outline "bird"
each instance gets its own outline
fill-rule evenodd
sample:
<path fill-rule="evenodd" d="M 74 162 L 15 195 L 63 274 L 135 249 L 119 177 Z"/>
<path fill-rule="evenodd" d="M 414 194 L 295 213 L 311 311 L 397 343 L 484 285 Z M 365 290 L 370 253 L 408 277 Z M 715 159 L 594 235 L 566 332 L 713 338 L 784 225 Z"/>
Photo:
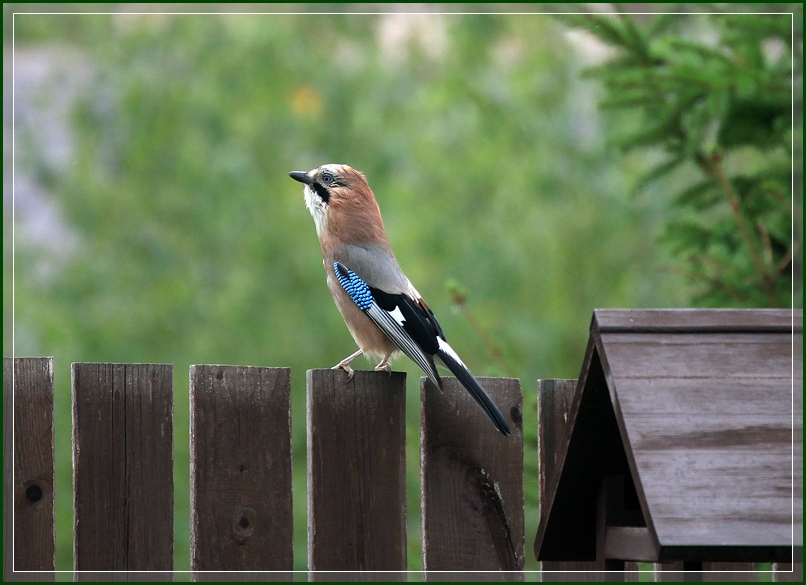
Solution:
<path fill-rule="evenodd" d="M 512 433 L 508 422 L 480 384 L 446 340 L 444 333 L 433 312 L 403 272 L 391 248 L 384 226 L 379 206 L 365 176 L 346 164 L 326 164 L 309 171 L 291 171 L 288 176 L 304 184 L 305 203 L 313 218 L 322 253 L 328 286 L 337 307 L 359 349 L 336 364 L 332 369 L 344 369 L 351 381 L 354 373 L 349 363 L 362 354 L 371 358 L 381 358 L 374 370 L 391 372 L 390 360 L 403 353 L 414 361 L 439 389 L 443 387 L 435 362 L 440 361 L 459 381 L 475 400 L 499 432 L 506 437 Z"/>

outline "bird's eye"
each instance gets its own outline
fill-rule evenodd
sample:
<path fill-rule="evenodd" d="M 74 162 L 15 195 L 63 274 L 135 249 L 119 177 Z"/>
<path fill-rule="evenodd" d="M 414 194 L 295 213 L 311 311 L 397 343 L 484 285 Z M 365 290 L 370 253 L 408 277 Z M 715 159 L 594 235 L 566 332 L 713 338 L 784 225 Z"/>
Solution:
<path fill-rule="evenodd" d="M 333 175 L 327 172 L 326 172 L 322 174 L 322 183 L 325 185 L 329 185 L 333 183 L 334 179 Z"/>

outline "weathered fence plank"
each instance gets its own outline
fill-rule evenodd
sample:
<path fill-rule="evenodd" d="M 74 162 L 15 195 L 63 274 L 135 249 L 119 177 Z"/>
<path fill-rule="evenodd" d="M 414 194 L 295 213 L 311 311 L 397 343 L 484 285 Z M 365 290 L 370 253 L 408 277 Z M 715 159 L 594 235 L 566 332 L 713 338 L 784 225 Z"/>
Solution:
<path fill-rule="evenodd" d="M 421 507 L 423 531 L 423 567 L 428 581 L 448 580 L 471 581 L 503 580 L 516 581 L 523 579 L 524 558 L 523 433 L 521 388 L 518 379 L 483 378 L 479 380 L 514 429 L 511 437 L 505 437 L 498 433 L 472 398 L 455 378 L 444 378 L 442 391 L 425 378 L 421 380 L 422 431 L 421 436 Z"/>
<path fill-rule="evenodd" d="M 78 581 L 162 580 L 170 579 L 173 566 L 173 421 L 172 366 L 159 364 L 117 364 L 75 363 L 72 368 L 74 492 L 74 563 Z"/>
<path fill-rule="evenodd" d="M 152 364 L 73 364 L 73 434 L 75 533 L 74 565 L 77 580 L 170 580 L 173 562 L 173 475 L 172 366 Z M 191 366 L 191 543 L 193 580 L 291 580 L 292 534 L 290 371 L 286 368 Z M 307 375 L 309 558 L 310 580 L 406 580 L 405 459 L 405 375 L 358 371 L 351 382 L 342 371 L 310 370 Z M 493 378 L 481 380 L 514 428 L 514 437 L 501 437 L 455 379 L 447 377 L 441 393 L 423 378 L 421 445 L 423 560 L 426 580 L 523 580 L 523 468 L 522 399 L 518 380 Z M 4 363 L 4 507 L 5 542 L 4 580 L 52 580 L 55 563 L 53 464 L 53 360 L 49 358 L 5 358 Z M 566 439 L 566 423 L 577 381 L 541 380 L 538 385 L 538 430 L 541 507 Z M 656 581 L 753 581 L 756 563 L 681 562 L 656 565 Z M 635 580 L 638 574 L 606 569 L 636 570 L 637 564 L 604 559 L 589 563 L 542 563 L 543 581 Z M 775 563 L 773 580 L 802 582 L 802 564 Z M 795 388 L 803 377 L 798 368 Z"/>
<path fill-rule="evenodd" d="M 55 569 L 54 495 L 54 479 L 53 358 L 4 358 L 3 386 L 4 402 L 4 581 L 53 581 Z"/>
<path fill-rule="evenodd" d="M 773 577 L 775 582 L 803 582 L 803 562 L 793 564 L 787 563 L 773 563 Z"/>
<path fill-rule="evenodd" d="M 293 580 L 293 561 L 293 542 L 290 369 L 240 366 L 192 365 L 190 369 L 190 459 L 191 567 L 195 581 L 243 580 L 276 581 Z"/>
<path fill-rule="evenodd" d="M 548 504 L 546 500 L 548 489 L 558 462 L 558 456 L 565 448 L 568 439 L 566 425 L 577 384 L 576 379 L 538 379 L 537 421 L 538 437 L 540 511 L 546 510 Z M 541 561 L 541 580 L 545 582 L 596 582 L 614 578 L 612 574 L 606 575 L 604 563 L 595 561 L 562 562 L 554 561 Z"/>
<path fill-rule="evenodd" d="M 406 573 L 377 571 L 406 571 L 405 440 L 405 374 L 356 371 L 352 381 L 347 381 L 347 374 L 340 370 L 308 370 L 307 377 L 308 564 L 311 580 L 406 580 Z M 332 573 L 327 571 L 354 571 L 350 573 Z"/>

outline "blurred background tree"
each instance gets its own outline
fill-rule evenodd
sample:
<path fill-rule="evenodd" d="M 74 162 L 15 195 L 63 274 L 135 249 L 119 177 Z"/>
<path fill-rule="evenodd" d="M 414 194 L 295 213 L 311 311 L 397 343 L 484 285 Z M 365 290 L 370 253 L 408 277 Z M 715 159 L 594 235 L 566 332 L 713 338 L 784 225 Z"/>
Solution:
<path fill-rule="evenodd" d="M 662 239 L 677 261 L 675 268 L 697 285 L 691 301 L 703 306 L 764 306 L 785 307 L 802 303 L 801 230 L 794 238 L 792 212 L 793 105 L 793 40 L 802 38 L 802 21 L 794 22 L 790 14 L 767 14 L 755 19 L 746 14 L 728 14 L 715 5 L 709 16 L 664 14 L 641 27 L 632 14 L 607 15 L 579 14 L 560 16 L 563 21 L 589 32 L 615 50 L 605 63 L 587 70 L 586 74 L 602 82 L 606 91 L 601 107 L 628 114 L 632 123 L 624 121 L 611 137 L 622 150 L 655 150 L 660 154 L 658 162 L 639 179 L 635 190 L 656 192 L 670 200 L 670 212 Z M 802 63 L 802 42 L 796 41 L 797 62 Z M 688 27 L 701 31 L 699 35 L 682 35 Z M 798 226 L 802 225 L 802 205 L 798 205 Z M 797 80 L 802 91 L 802 75 Z"/>
<path fill-rule="evenodd" d="M 4 102 L 4 355 L 53 355 L 56 359 L 57 569 L 71 569 L 72 526 L 69 363 L 76 361 L 162 362 L 175 364 L 175 568 L 188 570 L 188 368 L 191 363 L 226 363 L 292 367 L 296 569 L 306 569 L 304 370 L 330 366 L 353 350 L 353 343 L 327 292 L 315 232 L 298 184 L 286 174 L 342 161 L 366 173 L 383 209 L 387 230 L 402 266 L 440 318 L 448 337 L 477 375 L 511 375 L 522 379 L 525 403 L 526 481 L 527 568 L 536 569 L 530 544 L 537 528 L 535 379 L 578 376 L 593 307 L 789 306 L 792 262 L 800 270 L 800 206 L 794 244 L 791 237 L 791 125 L 791 39 L 782 32 L 791 17 L 738 15 L 590 16 L 565 22 L 548 15 L 401 14 L 126 14 L 124 4 L 92 8 L 109 14 L 19 14 L 4 20 L 5 88 L 13 87 L 14 129 L 12 150 L 11 99 Z M 410 568 L 419 569 L 419 371 L 404 359 L 394 365 L 409 373 L 408 433 Z M 43 11 L 42 5 L 4 5 L 5 14 Z M 600 83 L 581 77 L 591 66 Z M 227 11 L 227 6 L 204 5 L 203 11 Z M 797 272 L 795 303 L 802 298 Z"/>

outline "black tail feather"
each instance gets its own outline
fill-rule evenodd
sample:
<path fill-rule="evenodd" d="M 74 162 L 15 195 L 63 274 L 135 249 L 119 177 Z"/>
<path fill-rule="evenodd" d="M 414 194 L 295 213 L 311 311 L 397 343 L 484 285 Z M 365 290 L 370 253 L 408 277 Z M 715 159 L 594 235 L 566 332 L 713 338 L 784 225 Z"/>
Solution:
<path fill-rule="evenodd" d="M 503 436 L 510 436 L 512 433 L 511 429 L 506 420 L 498 408 L 492 401 L 484 389 L 468 369 L 449 354 L 440 349 L 436 355 L 440 358 L 447 368 L 451 371 L 479 405 L 495 427 Z"/>

